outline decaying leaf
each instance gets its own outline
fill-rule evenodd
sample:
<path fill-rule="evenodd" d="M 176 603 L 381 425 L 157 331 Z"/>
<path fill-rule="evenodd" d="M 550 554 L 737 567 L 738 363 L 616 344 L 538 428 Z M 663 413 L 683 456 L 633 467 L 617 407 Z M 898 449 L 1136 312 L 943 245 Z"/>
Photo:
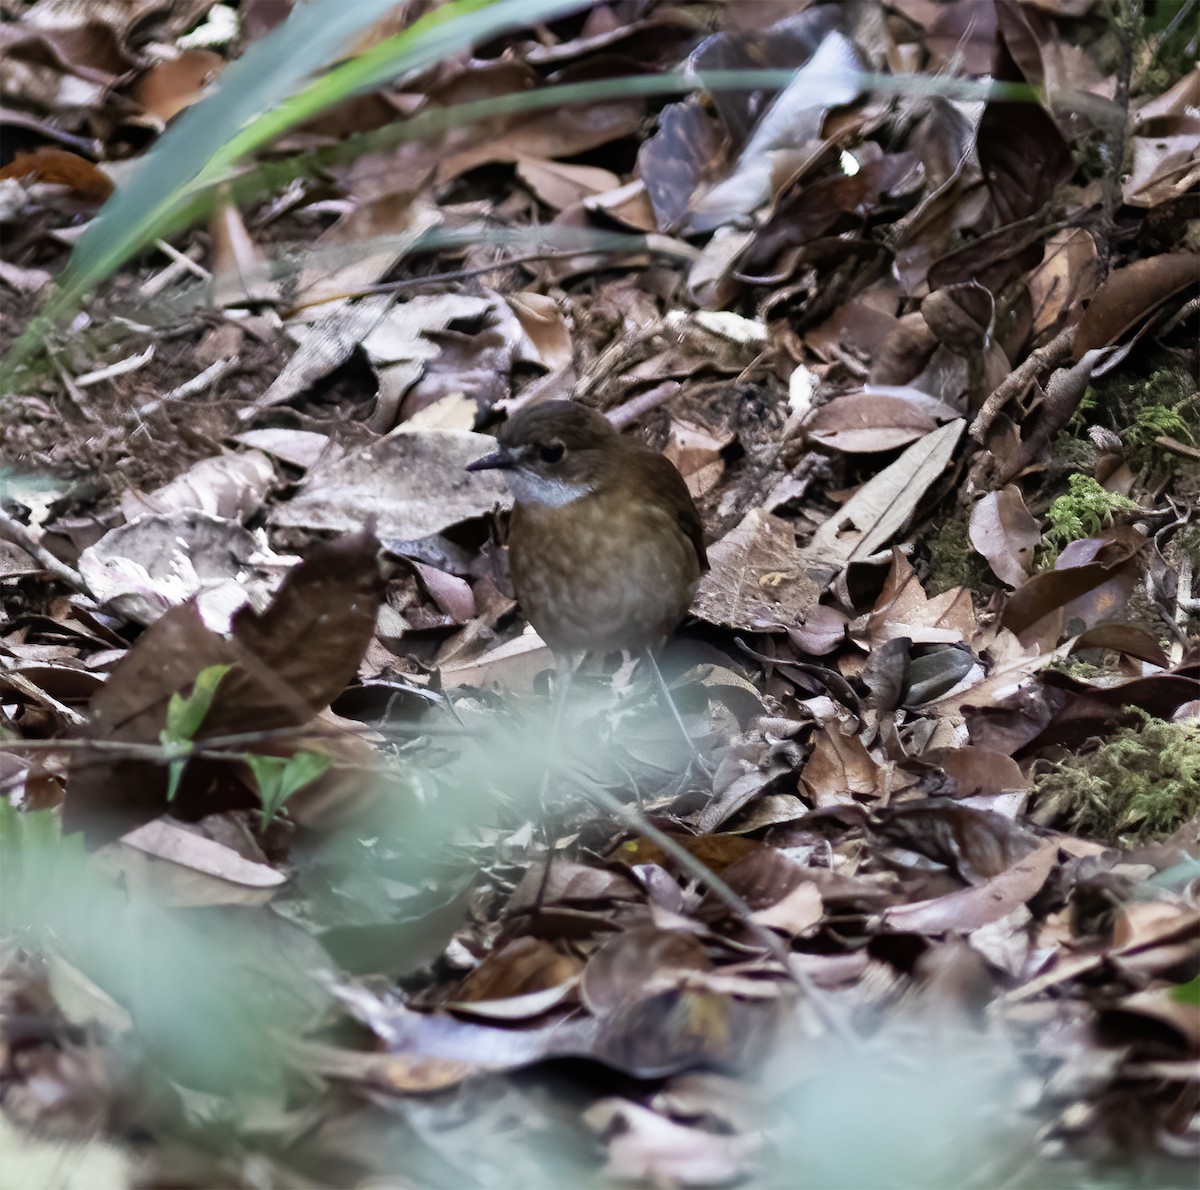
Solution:
<path fill-rule="evenodd" d="M 166 768 L 161 758 L 139 759 L 136 745 L 158 745 L 171 698 L 189 688 L 202 670 L 215 664 L 229 667 L 193 740 L 303 724 L 339 694 L 355 672 L 373 632 L 380 589 L 375 536 L 367 534 L 322 546 L 290 572 L 270 606 L 261 614 L 245 607 L 234 616 L 229 637 L 205 627 L 193 601 L 167 611 L 139 638 L 89 704 L 88 735 L 109 745 L 130 744 L 130 753 L 81 751 L 73 762 L 63 814 L 64 831 L 82 830 L 90 843 L 106 842 L 167 810 Z M 171 811 L 182 816 L 255 803 L 246 789 L 229 782 L 217 793 L 209 789 L 213 762 L 189 761 Z"/>
<path fill-rule="evenodd" d="M 792 623 L 817 602 L 818 589 L 802 568 L 801 555 L 795 544 L 793 531 L 785 520 L 755 509 L 728 536 L 708 548 L 710 570 L 704 577 L 692 607 L 692 613 L 715 624 L 759 630 Z"/>

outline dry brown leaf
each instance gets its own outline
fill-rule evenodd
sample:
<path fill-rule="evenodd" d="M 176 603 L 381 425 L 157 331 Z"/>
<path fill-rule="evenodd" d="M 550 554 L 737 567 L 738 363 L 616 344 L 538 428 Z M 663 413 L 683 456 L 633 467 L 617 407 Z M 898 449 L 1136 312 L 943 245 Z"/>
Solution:
<path fill-rule="evenodd" d="M 527 936 L 514 940 L 498 950 L 492 952 L 462 982 L 451 997 L 455 1003 L 508 999 L 560 988 L 580 972 L 584 965 L 577 957 L 562 952 L 546 941 Z"/>
<path fill-rule="evenodd" d="M 215 625 L 226 625 L 234 611 L 249 600 L 262 606 L 278 583 L 281 569 L 294 559 L 265 550 L 255 536 L 236 522 L 193 510 L 166 515 L 146 514 L 108 532 L 79 556 L 79 571 L 94 598 L 109 609 L 137 623 L 150 624 L 168 609 L 195 597 L 204 618 Z"/>
<path fill-rule="evenodd" d="M 255 449 L 246 452 L 228 453 L 202 460 L 164 486 L 146 495 L 131 487 L 122 494 L 121 507 L 127 521 L 148 513 L 169 514 L 192 510 L 201 511 L 223 519 L 244 522 L 257 513 L 275 477 L 274 468 L 265 454 Z"/>
<path fill-rule="evenodd" d="M 372 636 L 382 589 L 375 536 L 367 533 L 314 547 L 309 558 L 289 572 L 270 606 L 261 614 L 245 607 L 234 616 L 230 636 L 219 635 L 204 624 L 194 602 L 170 609 L 139 637 L 89 704 L 89 732 L 92 738 L 127 744 L 159 744 L 171 698 L 187 692 L 203 669 L 217 665 L 227 666 L 194 740 L 303 724 L 340 694 L 354 674 Z M 106 842 L 167 811 L 167 770 L 160 760 L 81 750 L 73 761 L 63 813 L 63 831 L 83 830 L 89 844 Z M 257 800 L 216 762 L 193 759 L 185 766 L 171 812 L 193 818 L 231 806 L 251 808 Z M 214 784 L 214 773 L 227 776 L 223 784 Z"/>
<path fill-rule="evenodd" d="M 574 359 L 574 349 L 569 328 L 558 303 L 547 295 L 526 291 L 506 296 L 506 300 L 536 352 L 540 362 L 550 371 L 570 366 Z"/>
<path fill-rule="evenodd" d="M 491 473 L 467 474 L 465 465 L 490 451 L 495 441 L 488 436 L 462 431 L 429 431 L 405 432 L 402 428 L 358 451 L 348 454 L 331 465 L 320 464 L 310 470 L 293 500 L 276 505 L 270 520 L 276 525 L 343 532 L 352 531 L 373 515 L 381 536 L 393 541 L 414 542 L 510 502 L 504 484 Z"/>
<path fill-rule="evenodd" d="M 1146 320 L 1162 303 L 1195 283 L 1200 273 L 1200 256 L 1192 253 L 1174 253 L 1148 257 L 1111 271 L 1085 311 L 1075 334 L 1073 356 L 1079 362 L 1089 351 L 1113 344 L 1128 331 Z"/>
<path fill-rule="evenodd" d="M 1100 281 L 1100 269 L 1096 242 L 1091 233 L 1081 227 L 1056 231 L 1047 239 L 1042 263 L 1030 273 L 1028 282 L 1033 308 L 1033 329 L 1036 337 L 1056 329 L 1069 318 L 1081 303 L 1091 300 Z"/>
<path fill-rule="evenodd" d="M 893 547 L 891 568 L 884 586 L 867 620 L 867 638 L 877 644 L 904 636 L 914 643 L 944 643 L 973 642 L 978 635 L 979 628 L 970 594 L 963 588 L 953 588 L 931 598 L 927 596 L 911 564 L 898 548 Z"/>
<path fill-rule="evenodd" d="M 41 181 L 68 187 L 75 196 L 88 202 L 103 203 L 113 192 L 113 183 L 107 174 L 92 162 L 72 152 L 55 148 L 41 147 L 31 153 L 19 153 L 0 170 L 0 179 L 20 179 L 27 182 Z"/>
<path fill-rule="evenodd" d="M 879 764 L 869 753 L 857 736 L 844 734 L 834 726 L 825 726 L 814 736 L 813 749 L 801 773 L 801 781 L 813 805 L 818 808 L 856 802 L 855 796 L 868 797 L 878 794 Z"/>
<path fill-rule="evenodd" d="M 258 888 L 270 888 L 286 883 L 286 875 L 263 862 L 248 859 L 231 848 L 192 829 L 166 819 L 160 819 L 137 828 L 124 836 L 123 844 L 142 852 L 235 884 Z"/>
<path fill-rule="evenodd" d="M 693 614 L 715 624 L 758 631 L 791 624 L 818 601 L 819 590 L 804 571 L 790 522 L 755 508 L 726 537 L 708 548 L 710 570 L 702 579 L 691 609 Z"/>
<path fill-rule="evenodd" d="M 1014 485 L 1008 485 L 999 491 L 987 493 L 972 509 L 969 526 L 971 544 L 988 562 L 996 576 L 1010 587 L 1017 588 L 1028 579 L 1031 573 L 1035 547 L 1040 539 L 1039 525 L 1030 513 L 1018 488 Z"/>
<path fill-rule="evenodd" d="M 913 403 L 897 397 L 860 394 L 836 398 L 816 411 L 805 427 L 813 440 L 827 447 L 851 453 L 870 453 L 890 450 L 921 438 L 936 428 L 936 423 L 929 413 Z"/>
<path fill-rule="evenodd" d="M 1132 169 L 1123 186 L 1123 198 L 1127 205 L 1146 208 L 1156 207 L 1180 198 L 1200 182 L 1200 117 L 1192 114 L 1158 120 L 1157 136 L 1133 136 L 1131 143 L 1133 158 Z"/>
<path fill-rule="evenodd" d="M 591 196 L 615 189 L 621 185 L 620 178 L 608 170 L 595 167 L 518 156 L 516 164 L 516 172 L 545 204 L 560 211 Z"/>
<path fill-rule="evenodd" d="M 678 985 L 688 973 L 710 971 L 712 964 L 699 941 L 693 935 L 657 929 L 649 926 L 625 930 L 606 942 L 590 959 L 583 974 L 581 993 L 584 1003 L 595 1016 L 605 1016 L 626 1003 Z"/>
<path fill-rule="evenodd" d="M 1052 840 L 999 874 L 971 887 L 933 899 L 887 909 L 883 915 L 884 926 L 895 931 L 934 934 L 953 932 L 967 933 L 1003 918 L 1028 901 L 1040 891 L 1057 859 L 1057 846 Z"/>
<path fill-rule="evenodd" d="M 177 57 L 157 63 L 138 80 L 133 89 L 133 98 L 151 115 L 165 123 L 199 99 L 203 90 L 218 77 L 226 62 L 220 55 L 209 50 L 198 48 L 186 50 Z"/>
<path fill-rule="evenodd" d="M 926 491 L 939 477 L 951 458 L 966 425 L 965 421 L 959 419 L 928 434 L 913 444 L 894 462 L 860 487 L 847 503 L 817 530 L 808 546 L 801 551 L 802 565 L 825 582 L 851 561 L 870 557 L 887 544 L 900 532 Z"/>

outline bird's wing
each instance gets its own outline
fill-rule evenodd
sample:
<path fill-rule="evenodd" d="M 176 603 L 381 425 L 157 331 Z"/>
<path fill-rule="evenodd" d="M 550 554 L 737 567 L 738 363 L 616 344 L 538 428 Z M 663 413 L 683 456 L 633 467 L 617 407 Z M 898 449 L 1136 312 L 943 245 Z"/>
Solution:
<path fill-rule="evenodd" d="M 705 545 L 702 522 L 692 497 L 683 478 L 675 466 L 665 456 L 645 447 L 642 457 L 642 482 L 662 504 L 672 509 L 679 527 L 693 545 L 701 572 L 709 568 Z"/>

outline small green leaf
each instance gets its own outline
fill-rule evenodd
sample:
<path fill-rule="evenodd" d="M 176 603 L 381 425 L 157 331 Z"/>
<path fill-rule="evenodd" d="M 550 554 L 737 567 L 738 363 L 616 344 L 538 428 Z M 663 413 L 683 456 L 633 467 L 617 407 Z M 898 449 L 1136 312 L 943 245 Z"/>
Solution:
<path fill-rule="evenodd" d="M 211 707 L 218 684 L 231 667 L 228 663 L 205 667 L 196 677 L 191 693 L 185 697 L 177 692 L 172 694 L 167 709 L 166 724 L 159 737 L 165 756 L 169 760 L 167 798 L 168 802 L 174 801 L 189 756 L 193 748 L 193 741 Z"/>
<path fill-rule="evenodd" d="M 320 776 L 331 766 L 333 760 L 328 756 L 317 752 L 301 751 L 288 758 L 247 754 L 242 757 L 254 773 L 262 806 L 262 829 L 266 827 L 288 797 Z"/>
<path fill-rule="evenodd" d="M 228 663 L 205 667 L 196 677 L 191 693 L 185 697 L 178 693 L 172 694 L 168 707 L 165 726 L 162 736 L 175 743 L 192 741 L 209 711 L 219 683 L 231 667 Z"/>
<path fill-rule="evenodd" d="M 1200 976 L 1196 976 L 1187 983 L 1176 986 L 1170 990 L 1170 996 L 1172 1000 L 1189 1005 L 1200 1006 Z"/>

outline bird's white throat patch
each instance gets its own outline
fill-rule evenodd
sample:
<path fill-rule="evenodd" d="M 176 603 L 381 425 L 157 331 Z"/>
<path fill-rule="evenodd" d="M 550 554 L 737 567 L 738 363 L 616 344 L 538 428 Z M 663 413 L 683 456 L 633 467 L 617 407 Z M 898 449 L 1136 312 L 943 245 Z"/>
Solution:
<path fill-rule="evenodd" d="M 506 479 L 516 502 L 553 507 L 564 506 L 590 493 L 592 489 L 588 484 L 580 482 L 573 483 L 563 479 L 543 476 L 519 467 L 509 471 Z"/>

